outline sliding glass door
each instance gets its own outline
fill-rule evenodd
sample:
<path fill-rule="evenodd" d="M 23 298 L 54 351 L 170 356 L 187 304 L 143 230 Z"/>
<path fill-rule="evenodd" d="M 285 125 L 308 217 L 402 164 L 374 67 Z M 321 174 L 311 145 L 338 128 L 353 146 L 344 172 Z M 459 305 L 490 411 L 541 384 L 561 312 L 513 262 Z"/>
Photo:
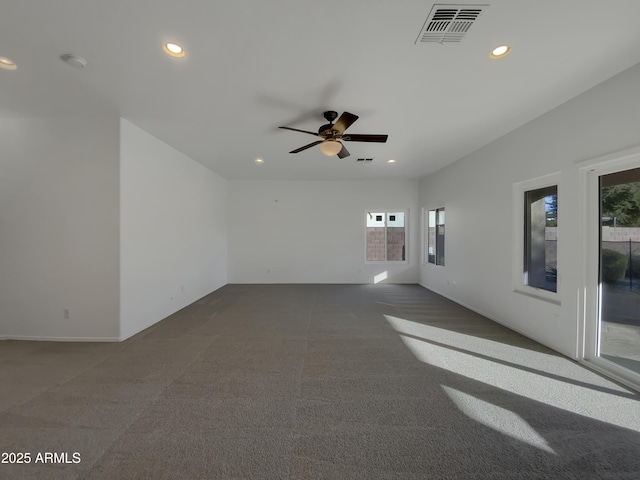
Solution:
<path fill-rule="evenodd" d="M 635 374 L 640 374 L 640 167 L 601 175 L 598 176 L 599 202 L 599 303 L 597 325 L 597 356 Z"/>
<path fill-rule="evenodd" d="M 592 164 L 581 167 L 581 196 L 584 200 L 582 214 L 584 287 L 578 290 L 578 309 L 584 321 L 580 330 L 579 345 L 582 359 L 597 370 L 640 391 L 640 147 L 596 159 Z"/>

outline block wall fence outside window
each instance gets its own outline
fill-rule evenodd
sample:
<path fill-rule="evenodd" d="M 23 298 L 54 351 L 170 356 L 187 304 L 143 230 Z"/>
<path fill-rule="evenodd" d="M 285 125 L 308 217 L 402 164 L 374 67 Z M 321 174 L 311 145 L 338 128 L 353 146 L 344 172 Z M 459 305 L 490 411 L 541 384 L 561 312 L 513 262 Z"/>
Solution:
<path fill-rule="evenodd" d="M 407 250 L 406 239 L 407 239 L 406 232 L 407 227 L 406 220 L 408 216 L 407 211 L 395 211 L 380 212 L 374 213 L 370 212 L 366 212 L 366 232 L 365 261 L 370 262 L 401 262 L 406 261 L 406 254 Z"/>

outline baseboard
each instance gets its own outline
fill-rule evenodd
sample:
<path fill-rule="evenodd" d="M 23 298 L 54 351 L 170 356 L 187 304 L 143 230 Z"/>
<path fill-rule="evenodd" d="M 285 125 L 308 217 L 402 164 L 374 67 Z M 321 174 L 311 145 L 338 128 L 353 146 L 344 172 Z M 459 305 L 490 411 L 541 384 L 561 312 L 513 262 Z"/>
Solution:
<path fill-rule="evenodd" d="M 24 336 L 20 335 L 16 336 L 8 335 L 6 336 L 0 336 L 0 340 L 34 341 L 63 342 L 118 342 L 121 340 L 117 337 L 58 337 L 36 336 Z"/>
<path fill-rule="evenodd" d="M 556 347 L 542 342 L 534 337 L 529 333 L 520 329 L 516 328 L 500 319 L 486 313 L 446 294 L 426 286 L 419 282 L 418 285 L 439 295 L 459 305 L 483 316 L 499 324 L 544 346 L 564 356 L 573 360 L 577 360 L 577 358 L 573 355 L 568 354 Z"/>
<path fill-rule="evenodd" d="M 153 320 L 149 322 L 145 325 L 136 329 L 132 333 L 120 336 L 117 341 L 121 342 L 126 340 L 134 336 L 156 324 L 160 322 L 168 317 L 174 313 L 191 304 L 189 304 L 169 314 L 164 317 L 157 320 Z"/>
<path fill-rule="evenodd" d="M 210 292 L 205 294 L 200 297 L 190 301 L 177 308 L 164 316 L 156 320 L 152 320 L 146 324 L 142 326 L 137 328 L 131 333 L 125 335 L 121 335 L 116 341 L 122 342 L 138 334 L 156 324 L 164 320 L 175 313 L 197 302 L 203 298 L 215 292 L 220 289 L 229 284 L 226 284 L 216 288 Z"/>
<path fill-rule="evenodd" d="M 482 311 L 456 299 L 447 294 L 426 286 L 419 282 L 418 285 L 439 295 L 465 308 L 481 315 L 489 319 L 521 334 L 527 336 L 524 332 L 519 331 L 511 326 L 506 325 L 498 319 L 493 316 L 486 313 Z"/>

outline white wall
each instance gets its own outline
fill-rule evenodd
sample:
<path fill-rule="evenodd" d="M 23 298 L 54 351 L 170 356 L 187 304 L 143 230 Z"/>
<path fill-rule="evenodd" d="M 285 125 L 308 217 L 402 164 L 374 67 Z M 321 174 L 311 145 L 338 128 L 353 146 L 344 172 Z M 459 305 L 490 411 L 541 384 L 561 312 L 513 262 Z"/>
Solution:
<path fill-rule="evenodd" d="M 446 267 L 421 266 L 420 281 L 422 285 L 468 306 L 569 356 L 576 356 L 578 330 L 577 309 L 583 280 L 579 216 L 581 200 L 579 189 L 579 162 L 608 153 L 626 149 L 640 144 L 640 64 L 624 72 L 421 181 L 420 186 L 420 205 L 429 208 L 445 206 L 446 210 Z M 512 242 L 519 237 L 513 226 L 513 208 L 522 209 L 521 205 L 513 205 L 512 184 L 560 171 L 558 248 L 559 290 L 559 305 L 513 292 L 512 283 Z"/>
<path fill-rule="evenodd" d="M 118 118 L 72 118 L 50 118 L 0 119 L 0 276 L 0 338 L 77 340 L 118 339 L 118 239 L 119 235 L 118 214 Z M 69 310 L 69 318 L 65 318 L 64 309 Z"/>
<path fill-rule="evenodd" d="M 387 282 L 404 283 L 415 283 L 418 279 L 419 252 L 418 247 L 418 181 L 231 181 L 229 185 L 229 283 L 373 283 L 374 277 L 386 271 L 388 276 Z M 365 264 L 365 211 L 382 209 L 409 209 L 409 239 L 408 260 L 407 264 Z"/>
<path fill-rule="evenodd" d="M 226 205 L 227 185 L 226 180 L 122 118 L 121 122 L 120 215 L 120 256 L 121 338 L 127 338 L 226 284 L 227 280 L 227 256 Z"/>

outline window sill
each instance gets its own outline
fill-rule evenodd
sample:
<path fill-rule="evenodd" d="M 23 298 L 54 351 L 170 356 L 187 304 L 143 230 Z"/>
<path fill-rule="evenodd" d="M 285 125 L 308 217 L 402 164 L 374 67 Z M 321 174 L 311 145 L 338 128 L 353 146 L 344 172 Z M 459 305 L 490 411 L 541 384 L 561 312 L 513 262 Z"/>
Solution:
<path fill-rule="evenodd" d="M 534 288 L 525 286 L 520 286 L 522 287 L 515 288 L 513 292 L 547 302 L 556 305 L 560 306 L 561 302 L 560 298 L 557 292 L 552 292 L 541 289 Z"/>
<path fill-rule="evenodd" d="M 385 264 L 408 264 L 408 261 L 404 260 L 405 261 L 367 261 L 365 260 L 364 264 L 372 264 L 376 265 Z"/>

